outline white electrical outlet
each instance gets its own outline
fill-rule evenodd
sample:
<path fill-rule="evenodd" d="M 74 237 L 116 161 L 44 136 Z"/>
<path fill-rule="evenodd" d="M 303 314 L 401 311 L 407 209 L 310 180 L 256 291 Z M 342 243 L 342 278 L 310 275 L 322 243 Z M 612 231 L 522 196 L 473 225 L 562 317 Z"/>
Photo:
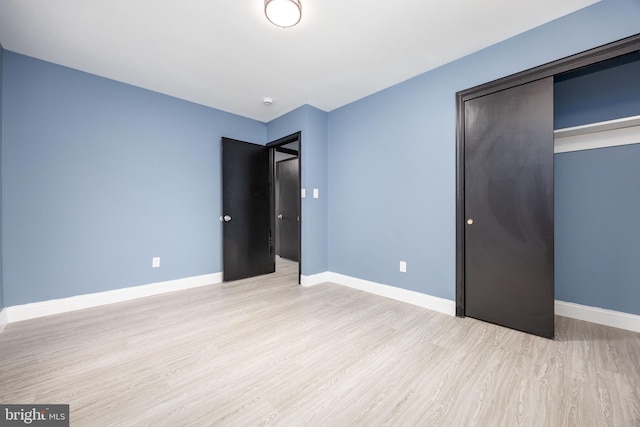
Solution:
<path fill-rule="evenodd" d="M 313 198 L 315 198 L 315 199 L 319 198 L 319 190 L 316 188 L 314 188 L 313 191 Z"/>
<path fill-rule="evenodd" d="M 400 261 L 400 267 L 399 265 L 400 272 L 406 272 L 407 270 L 407 263 L 404 261 Z"/>
<path fill-rule="evenodd" d="M 157 268 L 160 267 L 160 257 L 153 257 L 152 260 L 152 266 L 153 268 Z"/>

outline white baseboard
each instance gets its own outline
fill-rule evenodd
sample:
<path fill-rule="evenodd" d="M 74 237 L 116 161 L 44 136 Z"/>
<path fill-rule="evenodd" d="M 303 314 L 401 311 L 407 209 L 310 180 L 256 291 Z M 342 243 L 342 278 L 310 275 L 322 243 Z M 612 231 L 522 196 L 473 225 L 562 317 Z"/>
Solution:
<path fill-rule="evenodd" d="M 300 280 L 302 286 L 308 287 L 327 282 L 331 281 L 329 272 L 325 272 L 321 273 L 307 276 L 301 275 Z"/>
<path fill-rule="evenodd" d="M 557 315 L 590 322 L 632 331 L 636 332 L 640 332 L 640 315 L 621 312 L 605 309 L 555 300 L 555 314 Z"/>
<path fill-rule="evenodd" d="M 8 323 L 8 317 L 7 310 L 8 309 L 4 308 L 0 311 L 0 333 L 2 333 L 2 332 Z"/>
<path fill-rule="evenodd" d="M 383 284 L 368 281 L 332 272 L 325 272 L 309 276 L 302 276 L 302 286 L 311 286 L 325 282 L 329 282 L 349 287 L 422 307 L 450 315 L 455 317 L 455 301 L 440 298 Z M 640 333 L 640 315 L 638 315 L 561 301 L 555 301 L 555 314 L 562 316 L 632 331 Z"/>
<path fill-rule="evenodd" d="M 10 323 L 104 305 L 176 291 L 220 283 L 222 282 L 222 272 L 204 275 L 84 295 L 8 307 L 0 311 L 0 334 L 9 322 Z M 301 276 L 301 285 L 307 287 L 327 282 L 338 284 L 454 316 L 455 316 L 455 301 L 450 300 L 331 272 L 324 272 L 308 276 Z M 555 314 L 562 316 L 632 331 L 640 333 L 640 315 L 632 314 L 555 300 Z"/>
<path fill-rule="evenodd" d="M 336 273 L 330 273 L 330 281 L 338 284 L 389 298 L 439 312 L 453 316 L 455 316 L 455 301 L 432 296 L 425 294 L 396 287 L 368 281 Z"/>
<path fill-rule="evenodd" d="M 8 322 L 15 322 L 62 313 L 120 302 L 145 297 L 181 290 L 214 284 L 222 282 L 222 272 L 185 278 L 156 283 L 76 296 L 21 305 L 6 307 Z"/>
<path fill-rule="evenodd" d="M 325 282 L 329 282 L 356 289 L 392 299 L 450 315 L 455 317 L 455 301 L 432 296 L 425 294 L 396 287 L 373 282 L 340 274 L 331 272 L 325 272 L 303 278 L 302 283 L 303 286 L 310 286 Z"/>

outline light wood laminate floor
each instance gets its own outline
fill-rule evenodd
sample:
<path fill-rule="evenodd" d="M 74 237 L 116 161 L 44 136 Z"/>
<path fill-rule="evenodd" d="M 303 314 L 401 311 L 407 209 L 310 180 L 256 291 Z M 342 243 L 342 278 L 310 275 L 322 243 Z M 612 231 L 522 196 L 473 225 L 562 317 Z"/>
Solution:
<path fill-rule="evenodd" d="M 70 403 L 72 426 L 250 426 L 254 425 L 367 426 L 640 426 L 640 334 L 560 317 L 556 317 L 556 339 L 552 341 L 471 319 L 456 318 L 333 284 L 304 288 L 296 285 L 297 265 L 283 260 L 275 274 L 247 280 L 209 286 L 50 317 L 9 324 L 0 337 L 0 403 Z"/>

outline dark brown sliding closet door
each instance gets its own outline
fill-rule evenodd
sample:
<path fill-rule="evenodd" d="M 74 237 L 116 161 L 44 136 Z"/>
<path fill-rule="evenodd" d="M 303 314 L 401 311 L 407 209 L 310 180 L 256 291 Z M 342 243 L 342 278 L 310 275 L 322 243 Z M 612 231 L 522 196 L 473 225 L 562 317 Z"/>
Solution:
<path fill-rule="evenodd" d="M 553 160 L 553 78 L 547 78 L 466 101 L 464 105 L 465 113 L 464 141 L 465 175 L 465 315 L 549 338 L 554 336 L 554 287 Z"/>

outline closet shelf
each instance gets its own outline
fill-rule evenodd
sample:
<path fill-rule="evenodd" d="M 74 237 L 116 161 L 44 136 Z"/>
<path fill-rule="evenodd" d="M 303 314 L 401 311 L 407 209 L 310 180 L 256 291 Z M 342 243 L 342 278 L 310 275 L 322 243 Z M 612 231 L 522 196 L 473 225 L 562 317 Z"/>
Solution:
<path fill-rule="evenodd" d="M 640 126 L 640 115 L 594 123 L 578 126 L 554 130 L 554 138 L 560 138 L 582 135 L 619 129 L 630 127 Z"/>

